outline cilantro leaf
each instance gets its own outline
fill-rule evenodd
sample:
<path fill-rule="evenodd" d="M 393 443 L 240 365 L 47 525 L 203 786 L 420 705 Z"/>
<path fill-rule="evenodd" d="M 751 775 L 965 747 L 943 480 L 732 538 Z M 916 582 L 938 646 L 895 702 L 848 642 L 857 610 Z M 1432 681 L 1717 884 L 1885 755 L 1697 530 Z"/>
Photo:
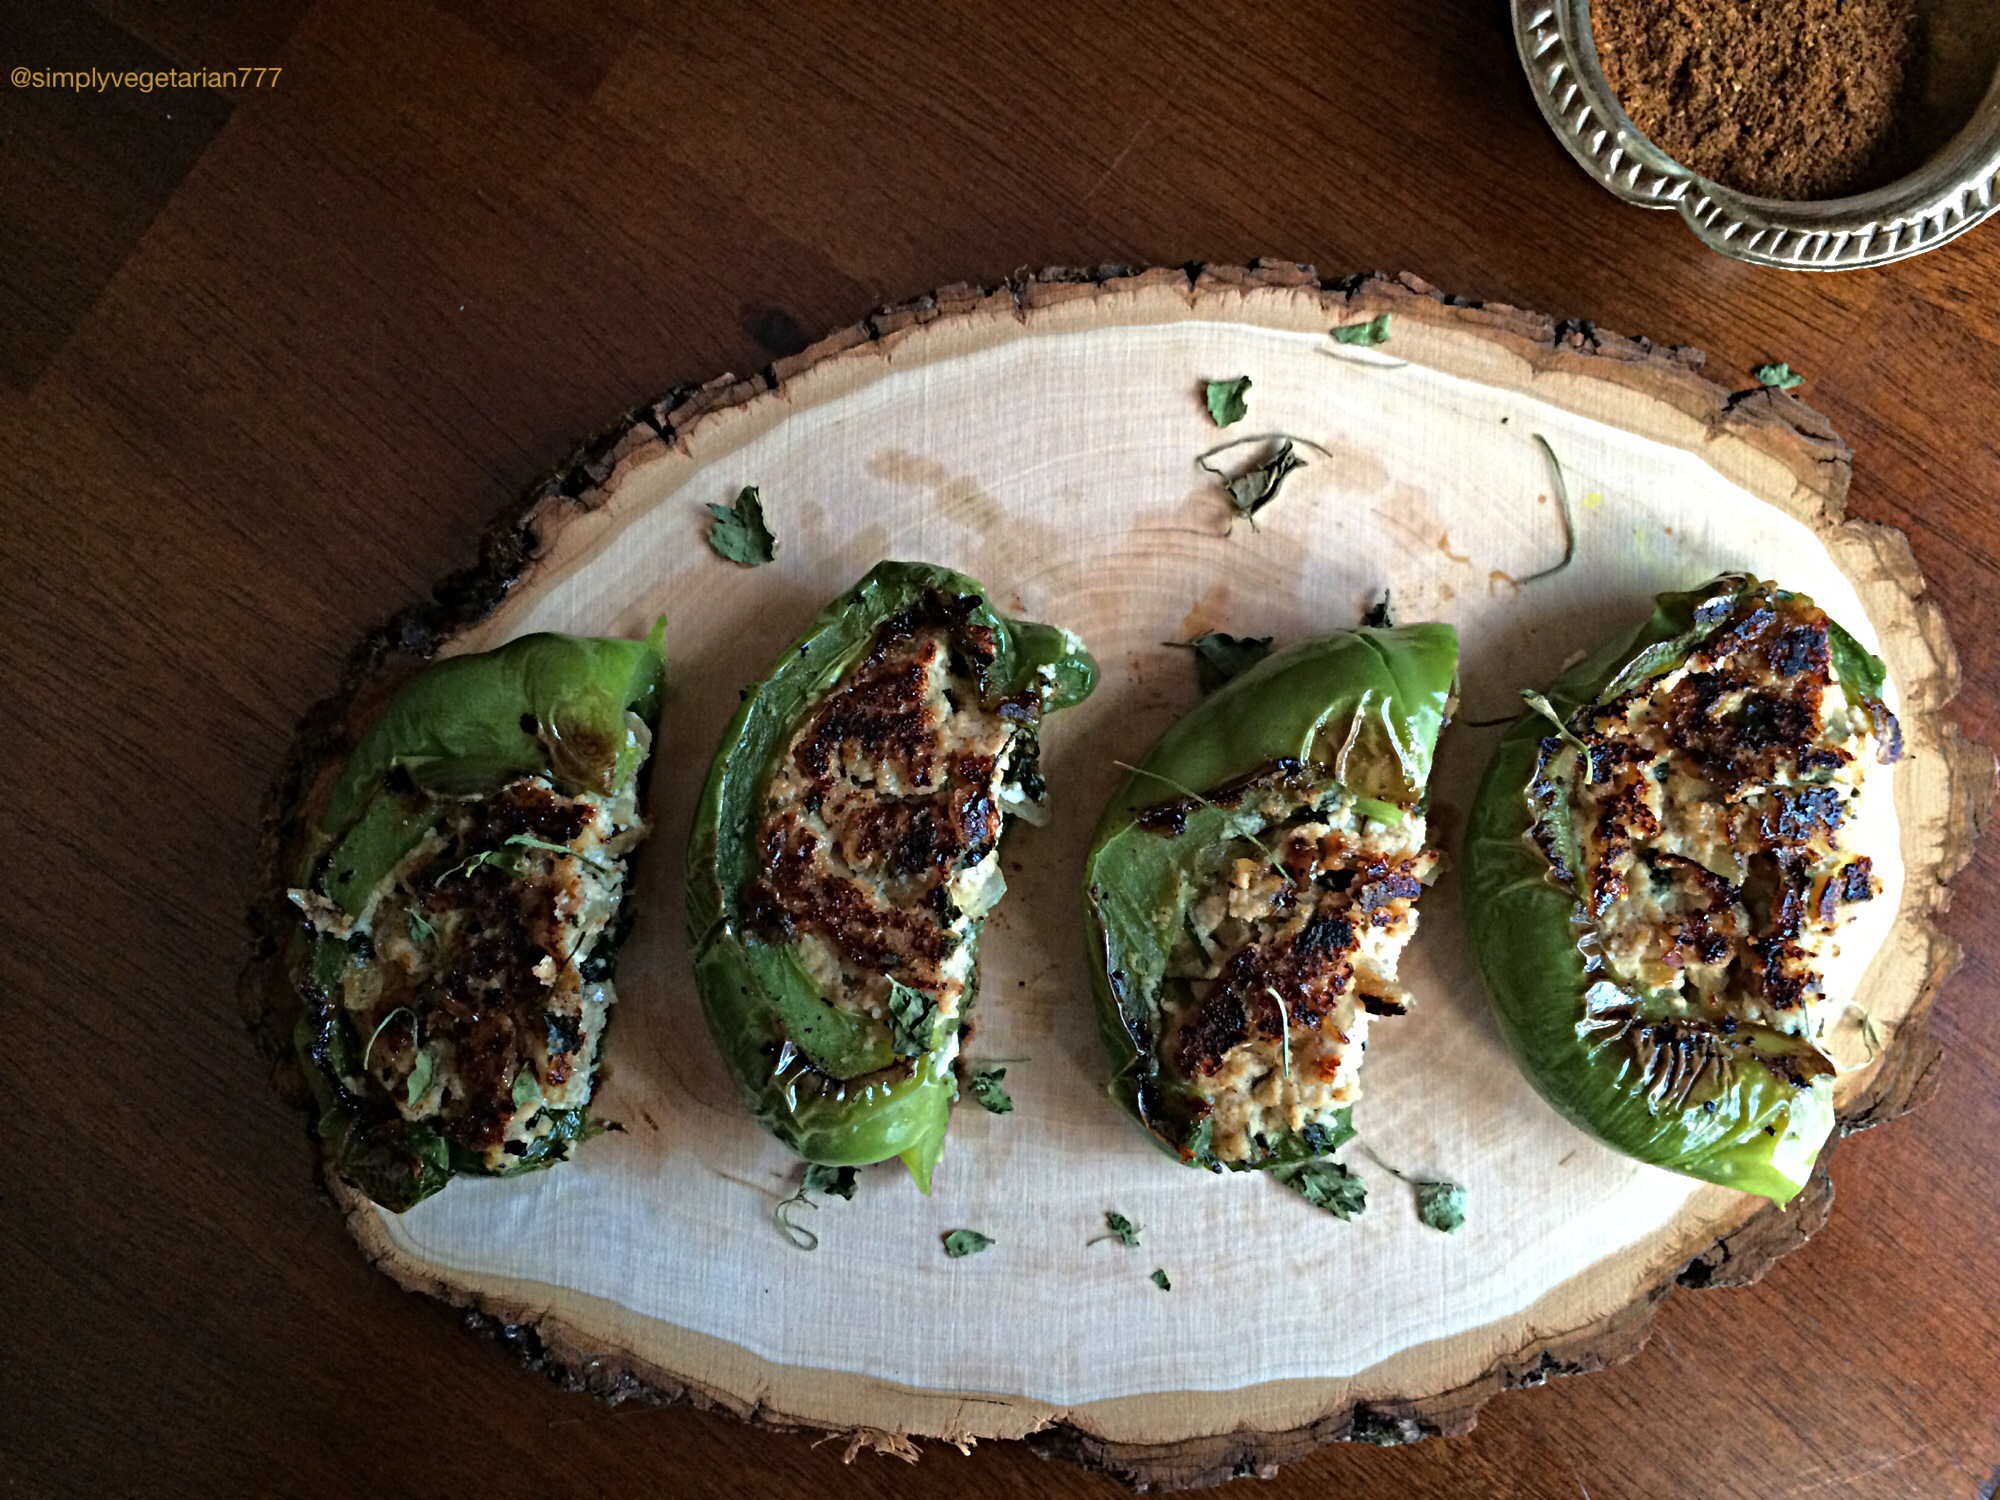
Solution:
<path fill-rule="evenodd" d="M 412 905 L 406 909 L 405 914 L 409 937 L 413 944 L 430 942 L 435 936 L 435 927 L 425 919 L 416 907 Z"/>
<path fill-rule="evenodd" d="M 1194 653 L 1199 689 L 1205 696 L 1267 657 L 1272 651 L 1273 637 L 1242 637 L 1210 630 L 1185 643 Z"/>
<path fill-rule="evenodd" d="M 1226 427 L 1243 419 L 1247 414 L 1247 394 L 1252 382 L 1249 376 L 1241 376 L 1231 380 L 1213 380 L 1206 383 L 1206 405 L 1217 427 Z"/>
<path fill-rule="evenodd" d="M 1164 1269 L 1156 1268 L 1151 1274 L 1150 1280 L 1162 1291 L 1170 1291 L 1172 1287 L 1171 1281 Z"/>
<path fill-rule="evenodd" d="M 1277 1179 L 1304 1197 L 1307 1201 L 1340 1219 L 1347 1220 L 1364 1211 L 1367 1195 L 1366 1184 L 1342 1164 L 1328 1160 L 1308 1160 L 1273 1170 Z"/>
<path fill-rule="evenodd" d="M 948 1258 L 960 1258 L 983 1252 L 995 1243 L 993 1239 L 976 1230 L 960 1229 L 945 1234 L 942 1238 L 945 1253 Z"/>
<path fill-rule="evenodd" d="M 807 1165 L 800 1194 L 823 1193 L 852 1201 L 857 1186 L 856 1169 L 851 1166 L 829 1166 L 817 1163 Z"/>
<path fill-rule="evenodd" d="M 435 1056 L 427 1049 L 420 1049 L 416 1053 L 406 1080 L 405 1100 L 413 1109 L 431 1087 L 435 1069 Z"/>
<path fill-rule="evenodd" d="M 754 486 L 744 486 L 734 507 L 711 503 L 707 508 L 715 518 L 708 533 L 708 541 L 713 550 L 725 559 L 749 568 L 773 562 L 777 543 L 765 520 L 758 489 Z"/>
<path fill-rule="evenodd" d="M 533 849 L 575 859 L 593 865 L 599 869 L 610 870 L 612 866 L 597 856 L 584 853 L 570 846 L 543 839 L 533 835 L 523 833 L 510 836 L 504 841 L 506 845 L 527 849 Z"/>
<path fill-rule="evenodd" d="M 1804 378 L 1792 370 L 1787 362 L 1774 362 L 1754 367 L 1752 374 L 1763 386 L 1782 390 L 1791 390 L 1803 384 Z"/>
<path fill-rule="evenodd" d="M 1389 341 L 1392 315 L 1386 312 L 1363 322 L 1336 327 L 1330 330 L 1331 336 L 1339 343 L 1358 346 L 1376 346 Z"/>
<path fill-rule="evenodd" d="M 1520 695 L 1530 708 L 1553 726 L 1556 735 L 1580 754 L 1587 755 L 1588 749 L 1583 740 L 1574 732 L 1545 695 L 1532 689 L 1522 689 Z"/>
<path fill-rule="evenodd" d="M 1186 1136 L 1183 1143 L 1183 1159 L 1206 1166 L 1212 1148 L 1213 1121 L 1204 1117 Z"/>
<path fill-rule="evenodd" d="M 889 981 L 889 1003 L 893 1053 L 900 1057 L 919 1057 L 930 1048 L 937 1014 L 936 998 L 903 984 L 891 977 Z"/>
<path fill-rule="evenodd" d="M 1000 1085 L 1008 1070 L 1004 1067 L 976 1071 L 970 1075 L 969 1088 L 974 1098 L 988 1112 L 1001 1115 L 1011 1113 L 1014 1106 L 1010 1096 Z"/>
<path fill-rule="evenodd" d="M 1428 1227 L 1452 1234 L 1465 1223 L 1466 1188 L 1443 1180 L 1416 1183 L 1419 1217 Z"/>
<path fill-rule="evenodd" d="M 1102 1240 L 1116 1238 L 1126 1248 L 1136 1248 L 1139 1243 L 1140 1227 L 1124 1216 L 1114 1211 L 1106 1211 L 1105 1220 L 1110 1233 L 1097 1236 L 1085 1242 L 1092 1245 Z"/>
<path fill-rule="evenodd" d="M 524 1065 L 517 1072 L 512 1083 L 511 1096 L 515 1109 L 531 1109 L 543 1103 L 543 1092 L 538 1079 L 532 1067 Z"/>

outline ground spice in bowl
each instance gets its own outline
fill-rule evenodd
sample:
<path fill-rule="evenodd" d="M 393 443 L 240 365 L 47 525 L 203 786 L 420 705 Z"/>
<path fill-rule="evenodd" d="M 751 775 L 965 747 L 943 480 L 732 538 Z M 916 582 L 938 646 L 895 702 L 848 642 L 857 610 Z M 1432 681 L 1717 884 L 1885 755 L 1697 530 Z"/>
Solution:
<path fill-rule="evenodd" d="M 1910 133 L 1897 127 L 1918 100 L 1923 50 L 1917 0 L 1591 0 L 1591 27 L 1604 76 L 1633 124 L 1664 153 L 1709 180 L 1754 196 L 1802 201 L 1834 198 L 1882 185 L 1912 167 Z"/>

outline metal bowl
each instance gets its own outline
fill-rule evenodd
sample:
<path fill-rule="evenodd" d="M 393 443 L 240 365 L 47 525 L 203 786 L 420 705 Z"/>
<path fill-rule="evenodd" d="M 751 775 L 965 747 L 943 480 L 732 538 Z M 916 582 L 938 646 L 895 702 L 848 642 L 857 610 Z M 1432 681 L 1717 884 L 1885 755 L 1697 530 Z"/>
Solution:
<path fill-rule="evenodd" d="M 1621 199 L 1647 208 L 1677 209 L 1696 235 L 1714 250 L 1742 261 L 1793 270 L 1843 270 L 1884 264 L 1923 252 L 1960 235 L 1993 213 L 2000 202 L 2000 7 L 1991 0 L 1933 0 L 1924 9 L 1930 50 L 1926 116 L 1939 143 L 1919 168 L 1882 187 L 1837 200 L 1799 201 L 1753 197 L 1710 181 L 1668 156 L 1637 130 L 1623 111 L 1600 68 L 1589 19 L 1590 0 L 1511 0 L 1515 40 L 1539 105 L 1554 132 L 1580 164 Z"/>

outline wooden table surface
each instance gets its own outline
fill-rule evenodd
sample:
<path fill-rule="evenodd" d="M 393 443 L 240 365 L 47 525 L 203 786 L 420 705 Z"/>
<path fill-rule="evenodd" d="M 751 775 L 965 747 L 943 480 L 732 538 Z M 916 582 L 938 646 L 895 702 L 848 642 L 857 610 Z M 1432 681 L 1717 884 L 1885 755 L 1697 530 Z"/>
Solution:
<path fill-rule="evenodd" d="M 292 728 L 366 629 L 468 560 L 483 522 L 588 434 L 676 384 L 758 367 L 886 301 L 1038 266 L 1298 258 L 1324 270 L 1408 269 L 1454 291 L 1705 348 L 1726 384 L 1766 359 L 1788 359 L 1856 452 L 1853 509 L 1906 528 L 1965 657 L 1958 721 L 1990 744 L 2000 712 L 2000 227 L 1898 267 L 1826 277 L 1752 269 L 1710 255 L 1671 217 L 1626 208 L 1582 175 L 1543 126 L 1492 0 L 1268 6 L 1025 0 L 1001 10 L 912 4 L 643 6 L 638 0 L 190 0 L 8 1 L 0 49 L 8 68 L 282 68 L 261 87 L 0 93 L 0 689 L 9 766 L 6 1054 L 18 1134 L 1 1167 L 0 1491 L 10 1495 L 1115 1495 L 1118 1486 L 1005 1444 L 928 1451 L 915 1468 L 682 1408 L 606 1408 L 556 1389 L 368 1268 L 317 1191 L 300 1123 L 268 1089 L 233 999 L 261 805 Z M 1991 846 L 1960 879 L 1950 926 L 1968 957 L 1936 1009 L 1945 1077 L 1922 1113 L 1841 1146 L 1832 1225 L 1753 1289 L 1671 1295 L 1644 1354 L 1618 1369 L 1496 1399 L 1467 1439 L 1321 1451 L 1259 1493 L 1373 1496 L 1991 1496 L 2000 1479 L 1999 881 Z"/>

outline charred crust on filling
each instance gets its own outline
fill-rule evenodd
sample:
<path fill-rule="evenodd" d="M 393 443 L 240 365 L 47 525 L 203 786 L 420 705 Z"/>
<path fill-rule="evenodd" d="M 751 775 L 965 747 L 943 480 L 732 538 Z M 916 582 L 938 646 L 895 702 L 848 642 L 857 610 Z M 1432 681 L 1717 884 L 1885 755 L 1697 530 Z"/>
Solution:
<path fill-rule="evenodd" d="M 744 926 L 770 940 L 788 941 L 807 931 L 827 941 L 853 969 L 895 973 L 902 982 L 930 991 L 943 982 L 937 970 L 958 946 L 952 879 L 994 852 L 1004 819 L 993 793 L 998 755 L 947 746 L 947 721 L 983 708 L 1013 725 L 1033 726 L 1040 700 L 1028 693 L 986 709 L 988 683 L 999 654 L 995 630 L 972 619 L 982 600 L 933 592 L 879 625 L 866 652 L 810 710 L 788 746 L 788 764 L 800 789 L 785 805 L 765 811 L 756 834 L 759 873 L 739 898 Z M 1019 755 L 1032 745 L 1032 727 L 1008 730 Z M 941 708 L 931 695 L 941 668 L 945 681 Z"/>
<path fill-rule="evenodd" d="M 501 1146 L 517 1109 L 512 1096 L 513 1080 L 544 1042 L 550 1055 L 545 1084 L 558 1089 L 591 1060 L 581 1055 L 582 1022 L 549 1009 L 550 987 L 535 969 L 552 961 L 559 972 L 569 958 L 566 923 L 574 879 L 519 880 L 505 858 L 525 851 L 507 841 L 522 836 L 567 847 L 581 836 L 592 817 L 590 806 L 564 798 L 540 780 L 524 779 L 509 784 L 493 795 L 463 804 L 467 817 L 412 876 L 434 921 L 455 917 L 456 937 L 442 966 L 415 980 L 392 965 L 382 968 L 385 984 L 375 1012 L 393 1016 L 374 1039 L 373 1065 L 379 1074 L 389 1059 L 418 1045 L 443 1041 L 450 1049 L 454 1082 L 431 1121 L 449 1140 L 478 1152 Z"/>
<path fill-rule="evenodd" d="M 1591 918 L 1605 919 L 1642 871 L 1661 910 L 1652 920 L 1666 944 L 1658 960 L 1672 971 L 1694 963 L 1724 970 L 1719 989 L 1687 989 L 1685 999 L 1705 1002 L 1708 1014 L 1642 1024 L 1635 1014 L 1605 1022 L 1634 1048 L 1646 1079 L 1669 1079 L 1682 1094 L 1712 1057 L 1702 1049 L 1737 1049 L 1738 1017 L 1724 1009 L 1729 1000 L 1754 999 L 1778 1015 L 1796 1013 L 1819 996 L 1818 963 L 1808 945 L 1833 925 L 1841 904 L 1870 899 L 1875 891 L 1870 860 L 1857 857 L 1824 874 L 1850 815 L 1853 789 L 1830 779 L 1852 763 L 1855 751 L 1831 740 L 1825 698 L 1835 679 L 1828 618 L 1800 597 L 1771 593 L 1745 602 L 1712 600 L 1696 611 L 1699 622 L 1722 627 L 1688 654 L 1676 681 L 1651 680 L 1572 717 L 1571 726 L 1583 741 L 1573 790 L 1595 804 L 1577 825 L 1587 877 L 1580 888 L 1547 821 L 1562 803 L 1555 768 L 1566 742 L 1553 736 L 1542 739 L 1532 794 L 1538 812 L 1533 833 L 1557 877 L 1573 886 Z M 1678 774 L 1694 784 L 1698 803 L 1743 811 L 1725 841 L 1742 863 L 1740 884 L 1682 855 L 1648 846 L 1662 832 L 1661 819 L 1646 803 L 1653 786 Z M 1897 733 L 1893 714 L 1842 685 L 1852 715 L 1867 713 L 1887 759 Z M 1825 1059 L 1759 1056 L 1760 1062 L 1796 1085 L 1825 1070 Z"/>
<path fill-rule="evenodd" d="M 1319 1031 L 1331 1010 L 1355 982 L 1354 956 L 1360 946 L 1358 927 L 1393 901 L 1411 899 L 1422 889 L 1414 874 L 1416 859 L 1395 861 L 1369 860 L 1356 867 L 1347 890 L 1327 893 L 1311 913 L 1264 942 L 1255 942 L 1234 954 L 1183 1024 L 1173 1042 L 1174 1063 L 1183 1076 L 1213 1075 L 1223 1067 L 1229 1053 L 1257 1034 L 1273 1041 L 1281 1036 L 1287 1016 L 1292 1024 Z M 1357 1002 L 1376 1014 L 1401 1014 L 1405 1008 L 1396 1000 L 1357 992 Z"/>

